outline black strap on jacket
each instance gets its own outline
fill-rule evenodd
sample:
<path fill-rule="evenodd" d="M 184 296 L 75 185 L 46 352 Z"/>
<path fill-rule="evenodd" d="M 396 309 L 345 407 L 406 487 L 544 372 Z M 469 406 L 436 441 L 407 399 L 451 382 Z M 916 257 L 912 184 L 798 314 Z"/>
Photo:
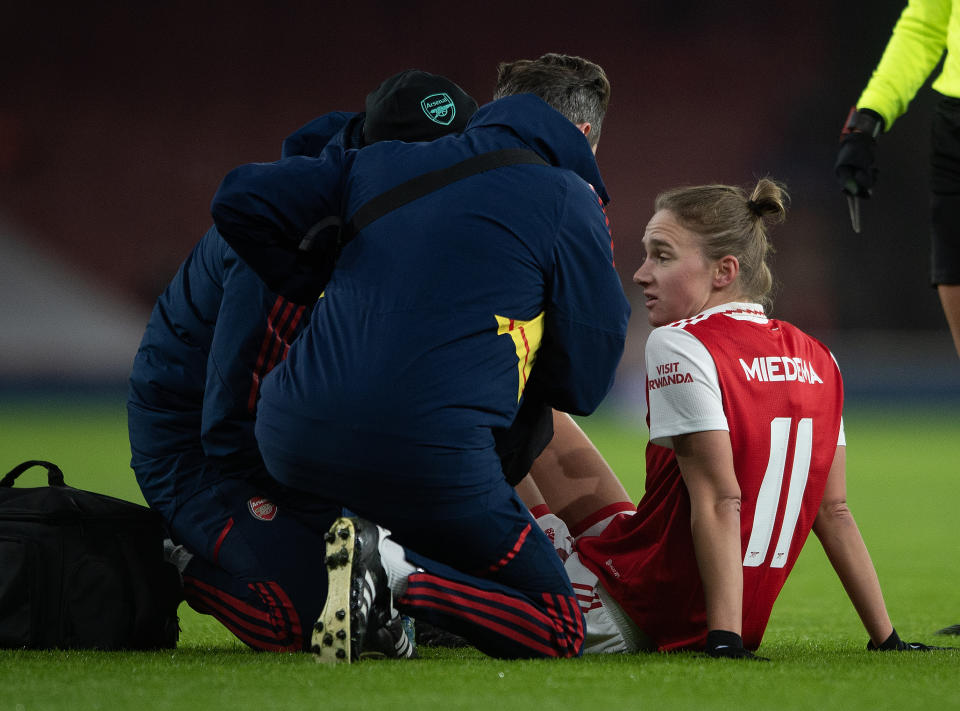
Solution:
<path fill-rule="evenodd" d="M 339 216 L 326 217 L 311 227 L 300 241 L 297 251 L 292 257 L 293 265 L 281 274 L 280 279 L 270 279 L 272 275 L 264 271 L 257 272 L 270 288 L 298 304 L 312 303 L 323 290 L 331 276 L 343 247 L 353 239 L 358 232 L 386 214 L 447 185 L 473 175 L 500 167 L 519 164 L 551 165 L 533 150 L 516 148 L 498 150 L 480 154 L 442 169 L 429 172 L 406 181 L 364 203 L 345 226 Z M 239 246 L 231 242 L 232 246 L 246 259 Z M 289 254 L 284 252 L 285 264 L 291 261 Z"/>
<path fill-rule="evenodd" d="M 518 148 L 516 149 L 504 149 L 480 154 L 442 169 L 429 172 L 409 180 L 373 198 L 360 207 L 351 218 L 345 231 L 343 243 L 347 242 L 360 231 L 381 217 L 415 200 L 461 179 L 500 167 L 519 164 L 550 165 L 541 156 L 532 150 Z"/>

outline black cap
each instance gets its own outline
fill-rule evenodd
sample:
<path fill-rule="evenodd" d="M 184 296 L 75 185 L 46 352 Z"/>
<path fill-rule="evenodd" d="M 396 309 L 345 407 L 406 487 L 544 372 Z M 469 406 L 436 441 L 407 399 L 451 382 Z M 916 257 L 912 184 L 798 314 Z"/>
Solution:
<path fill-rule="evenodd" d="M 366 98 L 366 114 L 363 131 L 364 141 L 368 144 L 383 140 L 426 141 L 448 134 L 462 131 L 478 106 L 475 100 L 448 78 L 414 69 L 410 69 L 386 79 Z"/>

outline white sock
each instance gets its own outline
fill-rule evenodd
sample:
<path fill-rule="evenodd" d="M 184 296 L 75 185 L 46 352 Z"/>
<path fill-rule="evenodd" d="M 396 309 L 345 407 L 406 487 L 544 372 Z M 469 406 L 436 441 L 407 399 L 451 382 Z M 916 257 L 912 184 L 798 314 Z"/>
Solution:
<path fill-rule="evenodd" d="M 379 541 L 378 548 L 381 558 L 381 562 L 387 574 L 388 584 L 395 598 L 405 594 L 407 587 L 407 577 L 411 574 L 420 570 L 408 562 L 405 557 L 403 548 L 384 534 Z"/>
<path fill-rule="evenodd" d="M 571 536 L 567 526 L 559 517 L 552 513 L 547 513 L 540 516 L 535 519 L 537 523 L 551 541 L 560 559 L 564 561 L 570 556 L 573 550 L 573 537 Z"/>
<path fill-rule="evenodd" d="M 166 561 L 176 566 L 182 578 L 183 572 L 193 556 L 184 546 L 174 544 L 172 539 L 167 538 L 163 540 L 163 556 Z"/>

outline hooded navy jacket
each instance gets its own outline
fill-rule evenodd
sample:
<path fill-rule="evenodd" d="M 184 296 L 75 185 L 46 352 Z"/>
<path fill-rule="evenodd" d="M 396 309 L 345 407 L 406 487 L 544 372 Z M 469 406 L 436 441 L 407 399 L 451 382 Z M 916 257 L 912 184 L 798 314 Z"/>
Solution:
<path fill-rule="evenodd" d="M 613 263 L 611 239 L 603 207 L 608 198 L 587 140 L 571 122 L 534 95 L 507 96 L 480 108 L 463 133 L 420 144 L 385 141 L 358 151 L 328 150 L 319 158 L 298 158 L 239 167 L 226 177 L 211 205 L 215 223 L 226 240 L 295 245 L 311 227 L 330 215 L 352 216 L 366 201 L 407 180 L 482 153 L 505 148 L 531 148 L 551 164 L 502 167 L 455 182 L 391 212 L 369 225 L 347 244 L 301 338 L 263 384 L 257 435 L 262 448 L 265 436 L 293 462 L 344 464 L 369 469 L 400 467 L 407 473 L 406 483 L 435 477 L 482 478 L 500 467 L 493 452 L 492 428 L 508 427 L 525 392 L 562 411 L 584 415 L 594 410 L 609 391 L 624 345 L 629 308 Z M 312 474 L 293 465 L 288 472 L 270 470 L 283 483 L 315 490 Z"/>
<path fill-rule="evenodd" d="M 129 383 L 128 421 L 133 467 L 148 503 L 164 510 L 208 485 L 211 480 L 261 466 L 253 429 L 261 379 L 278 362 L 307 322 L 308 308 L 290 302 L 272 293 L 213 227 L 201 238 L 156 303 L 134 361 Z M 358 145 L 362 114 L 333 112 L 314 119 L 284 140 L 282 155 L 316 155 L 329 145 L 343 149 Z M 218 458 L 224 467 L 204 467 L 204 457 Z"/>

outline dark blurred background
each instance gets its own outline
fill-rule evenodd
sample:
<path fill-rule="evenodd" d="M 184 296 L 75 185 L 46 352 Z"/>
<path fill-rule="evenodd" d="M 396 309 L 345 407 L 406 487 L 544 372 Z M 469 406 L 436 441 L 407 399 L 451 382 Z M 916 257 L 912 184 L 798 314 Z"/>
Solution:
<path fill-rule="evenodd" d="M 929 123 L 935 98 L 927 85 L 879 146 L 880 186 L 863 208 L 863 232 L 855 235 L 832 171 L 841 125 L 880 56 L 905 0 L 782 2 L 694 0 L 615 0 L 594 4 L 563 2 L 287 2 L 257 3 L 135 2 L 5 3 L 0 43 L 0 386 L 124 380 L 153 301 L 210 222 L 209 202 L 224 174 L 238 163 L 276 159 L 282 138 L 316 115 L 333 109 L 360 110 L 366 94 L 384 78 L 410 66 L 450 76 L 482 103 L 490 99 L 498 62 L 555 51 L 584 56 L 604 66 L 614 88 L 597 158 L 609 190 L 618 269 L 635 307 L 630 345 L 618 382 L 618 393 L 636 401 L 647 318 L 630 276 L 639 264 L 639 241 L 657 191 L 680 184 L 719 182 L 746 184 L 767 174 L 786 182 L 793 197 L 788 222 L 774 231 L 774 271 L 781 285 L 774 312 L 832 344 L 853 394 L 960 394 L 960 370 L 928 272 L 927 164 Z"/>

